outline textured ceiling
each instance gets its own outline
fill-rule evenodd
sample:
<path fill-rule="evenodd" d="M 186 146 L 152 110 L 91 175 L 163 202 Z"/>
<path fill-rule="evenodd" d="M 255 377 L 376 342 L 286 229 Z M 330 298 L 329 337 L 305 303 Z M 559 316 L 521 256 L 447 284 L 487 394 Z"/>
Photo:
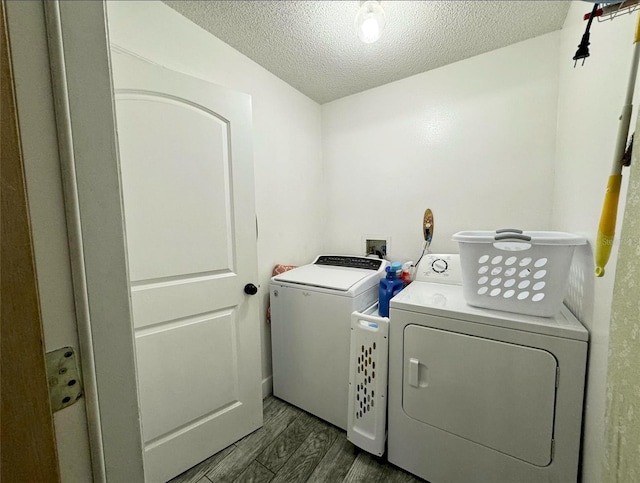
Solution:
<path fill-rule="evenodd" d="M 556 30 L 562 27 L 570 1 L 477 1 L 381 1 L 388 22 L 379 41 L 372 44 L 363 44 L 356 35 L 354 21 L 360 1 L 188 1 L 181 0 L 164 2 L 176 11 L 213 34 L 317 102 L 324 103 Z"/>

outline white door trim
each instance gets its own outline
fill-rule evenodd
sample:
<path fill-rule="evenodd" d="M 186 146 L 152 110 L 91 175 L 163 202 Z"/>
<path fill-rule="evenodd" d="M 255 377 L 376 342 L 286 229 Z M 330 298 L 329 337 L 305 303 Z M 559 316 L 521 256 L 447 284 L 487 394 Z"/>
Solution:
<path fill-rule="evenodd" d="M 63 2 L 57 0 L 43 2 L 46 15 L 63 181 L 83 373 L 84 377 L 94 482 L 144 482 L 143 456 L 128 275 L 120 178 L 105 3 L 93 1 Z"/>

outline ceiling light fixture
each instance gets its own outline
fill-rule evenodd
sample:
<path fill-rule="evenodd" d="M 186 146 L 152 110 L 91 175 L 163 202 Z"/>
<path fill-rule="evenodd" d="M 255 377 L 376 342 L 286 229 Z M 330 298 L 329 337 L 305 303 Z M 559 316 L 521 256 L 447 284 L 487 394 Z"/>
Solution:
<path fill-rule="evenodd" d="M 372 43 L 378 40 L 386 22 L 385 14 L 379 1 L 370 0 L 362 2 L 355 20 L 355 24 L 358 36 L 363 43 Z"/>

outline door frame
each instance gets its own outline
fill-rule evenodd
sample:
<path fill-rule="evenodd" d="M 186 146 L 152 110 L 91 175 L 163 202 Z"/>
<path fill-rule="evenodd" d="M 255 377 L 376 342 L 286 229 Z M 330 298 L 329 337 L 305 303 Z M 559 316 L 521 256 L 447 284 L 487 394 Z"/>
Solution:
<path fill-rule="evenodd" d="M 2 294 L 5 298 L 2 308 L 1 326 L 2 376 L 2 458 L 0 478 L 8 482 L 26 481 L 61 482 L 53 420 L 48 388 L 39 296 L 25 178 L 25 169 L 16 102 L 12 57 L 7 20 L 6 1 L 2 0 L 0 7 L 1 100 L 3 111 L 1 132 L 2 168 Z"/>
<path fill-rule="evenodd" d="M 43 2 L 46 19 L 65 205 L 86 402 L 94 481 L 144 481 L 143 448 L 138 393 L 123 210 L 105 2 L 89 1 L 68 2 L 53 0 Z"/>

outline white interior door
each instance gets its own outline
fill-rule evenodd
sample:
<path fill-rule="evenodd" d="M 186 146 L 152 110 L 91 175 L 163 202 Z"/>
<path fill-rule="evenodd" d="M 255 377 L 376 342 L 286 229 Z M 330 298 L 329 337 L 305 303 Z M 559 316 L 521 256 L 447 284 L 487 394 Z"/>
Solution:
<path fill-rule="evenodd" d="M 115 51 L 112 58 L 134 326 L 147 482 L 166 481 L 262 425 L 260 346 L 257 298 L 244 293 L 245 285 L 257 280 L 255 215 L 251 135 L 251 98 Z"/>

